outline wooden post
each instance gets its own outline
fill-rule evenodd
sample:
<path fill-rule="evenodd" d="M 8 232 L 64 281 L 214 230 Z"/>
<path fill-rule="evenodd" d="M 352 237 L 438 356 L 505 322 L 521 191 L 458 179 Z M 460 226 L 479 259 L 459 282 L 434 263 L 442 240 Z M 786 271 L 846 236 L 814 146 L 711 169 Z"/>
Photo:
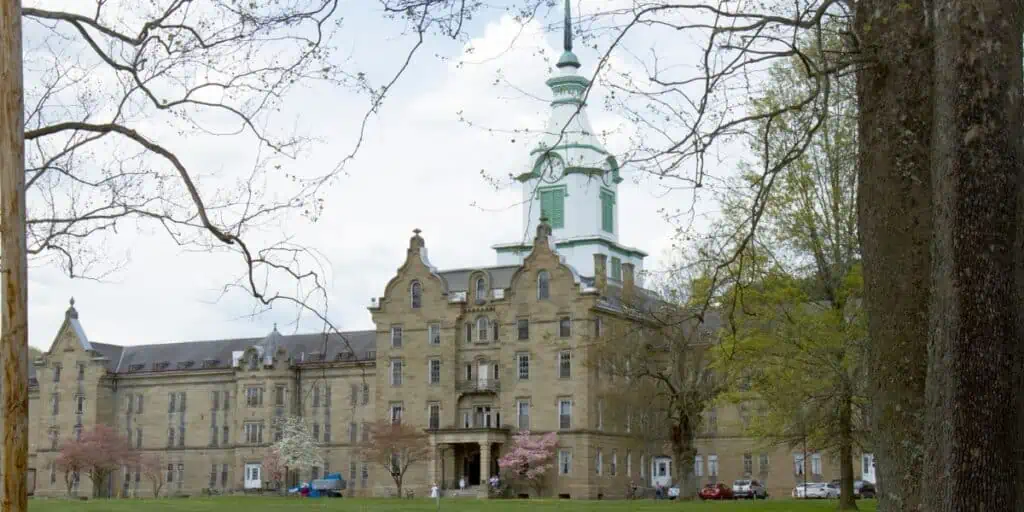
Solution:
<path fill-rule="evenodd" d="M 1 512 L 27 512 L 28 409 L 27 340 L 27 267 L 25 219 L 24 143 L 21 7 L 21 0 L 0 0 L 0 270 L 2 274 L 2 313 L 0 319 L 0 363 L 3 373 L 0 394 L 2 398 L 3 425 L 2 429 L 3 443 L 2 463 L 3 493 L 0 503 Z"/>

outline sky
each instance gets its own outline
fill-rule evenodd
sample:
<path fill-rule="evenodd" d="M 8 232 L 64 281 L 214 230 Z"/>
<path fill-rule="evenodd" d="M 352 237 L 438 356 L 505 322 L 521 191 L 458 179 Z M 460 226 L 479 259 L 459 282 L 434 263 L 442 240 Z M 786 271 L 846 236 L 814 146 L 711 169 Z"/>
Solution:
<path fill-rule="evenodd" d="M 317 251 L 326 265 L 327 317 L 343 331 L 373 328 L 367 307 L 371 297 L 379 297 L 403 260 L 413 228 L 422 230 L 432 263 L 442 269 L 494 265 L 496 257 L 490 245 L 521 239 L 520 190 L 507 180 L 496 188 L 481 172 L 500 177 L 525 171 L 534 137 L 515 130 L 542 128 L 547 117 L 550 92 L 544 84 L 553 69 L 549 60 L 562 52 L 559 7 L 522 26 L 500 8 L 484 12 L 468 25 L 469 41 L 429 39 L 367 129 L 365 143 L 342 177 L 325 193 L 325 211 L 315 223 L 304 220 L 266 226 L 268 237 L 285 233 Z M 90 340 L 125 345 L 266 335 L 276 323 L 283 333 L 317 331 L 323 325 L 282 306 L 253 316 L 255 301 L 239 292 L 221 293 L 224 284 L 240 273 L 239 262 L 228 255 L 183 251 L 158 229 L 141 223 L 134 229 L 124 229 L 103 248 L 126 263 L 100 281 L 71 279 L 45 260 L 33 260 L 29 278 L 30 344 L 45 350 L 54 340 L 71 296 Z M 347 90 L 312 83 L 288 97 L 283 120 L 323 141 L 290 165 L 302 168 L 329 168 L 351 149 L 366 98 Z M 625 168 L 618 198 L 620 243 L 648 251 L 647 269 L 661 269 L 672 257 L 673 230 L 660 211 L 688 207 L 695 201 L 690 192 L 667 190 L 662 183 Z M 411 41 L 399 35 L 394 22 L 381 18 L 378 2 L 357 2 L 363 7 L 347 14 L 346 23 L 335 43 L 377 81 L 395 71 Z M 172 136 L 188 165 L 212 171 L 245 165 L 252 149 L 243 142 Z M 588 109 L 593 126 L 613 153 L 628 150 L 628 124 L 622 115 L 602 108 L 607 91 L 595 86 Z M 576 50 L 585 76 L 592 72 L 599 56 L 593 48 L 580 44 Z M 679 48 L 680 60 L 699 59 L 698 49 Z M 626 56 L 613 55 L 614 65 L 629 68 Z M 586 9 L 597 0 L 573 3 Z M 612 7 L 618 0 L 610 0 L 600 8 Z M 700 211 L 712 209 L 701 202 Z"/>

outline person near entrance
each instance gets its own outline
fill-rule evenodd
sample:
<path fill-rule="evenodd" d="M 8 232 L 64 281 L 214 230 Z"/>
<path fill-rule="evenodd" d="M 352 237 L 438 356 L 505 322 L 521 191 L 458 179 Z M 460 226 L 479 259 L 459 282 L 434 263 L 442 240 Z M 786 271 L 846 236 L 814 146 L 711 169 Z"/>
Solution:
<path fill-rule="evenodd" d="M 434 482 L 431 487 L 430 494 L 430 498 L 438 498 L 439 496 L 439 490 L 438 486 L 436 482 Z"/>
<path fill-rule="evenodd" d="M 466 480 L 464 476 L 462 477 L 460 477 L 459 484 L 459 486 L 460 490 L 465 490 L 466 484 Z"/>

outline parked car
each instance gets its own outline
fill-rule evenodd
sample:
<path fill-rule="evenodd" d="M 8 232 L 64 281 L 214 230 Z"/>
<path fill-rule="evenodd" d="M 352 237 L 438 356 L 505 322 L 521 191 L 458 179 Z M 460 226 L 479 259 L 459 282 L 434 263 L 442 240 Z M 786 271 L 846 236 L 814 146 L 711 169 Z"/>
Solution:
<path fill-rule="evenodd" d="M 839 492 L 837 488 L 832 487 L 828 484 L 824 483 L 809 483 L 797 485 L 793 490 L 792 493 L 793 498 L 822 499 L 833 499 L 839 497 Z"/>
<path fill-rule="evenodd" d="M 704 500 L 721 500 L 734 499 L 734 493 L 730 487 L 723 483 L 709 483 L 699 491 L 699 497 Z"/>
<path fill-rule="evenodd" d="M 872 483 L 861 480 L 856 480 L 854 483 L 854 497 L 857 498 L 872 499 L 876 497 L 876 489 Z M 836 488 L 840 488 L 841 484 L 841 480 L 836 479 L 831 482 Z"/>
<path fill-rule="evenodd" d="M 756 480 L 741 479 L 733 482 L 732 490 L 736 499 L 767 499 L 767 489 Z"/>

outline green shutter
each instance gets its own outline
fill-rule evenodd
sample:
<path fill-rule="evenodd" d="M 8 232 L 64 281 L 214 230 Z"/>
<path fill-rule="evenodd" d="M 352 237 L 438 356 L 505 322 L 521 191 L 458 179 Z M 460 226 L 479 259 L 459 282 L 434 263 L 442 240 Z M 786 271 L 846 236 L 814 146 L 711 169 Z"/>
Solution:
<path fill-rule="evenodd" d="M 601 215 L 602 229 L 607 232 L 611 233 L 614 232 L 614 217 L 613 213 L 614 205 L 614 194 L 611 192 L 606 190 L 602 190 L 600 195 L 601 203 Z"/>
<path fill-rule="evenodd" d="M 541 217 L 546 216 L 552 228 L 564 228 L 564 199 L 565 193 L 564 189 L 549 189 L 540 191 L 541 205 Z"/>
<path fill-rule="evenodd" d="M 619 280 L 621 281 L 621 260 L 617 257 L 611 257 L 611 275 L 612 279 Z"/>

